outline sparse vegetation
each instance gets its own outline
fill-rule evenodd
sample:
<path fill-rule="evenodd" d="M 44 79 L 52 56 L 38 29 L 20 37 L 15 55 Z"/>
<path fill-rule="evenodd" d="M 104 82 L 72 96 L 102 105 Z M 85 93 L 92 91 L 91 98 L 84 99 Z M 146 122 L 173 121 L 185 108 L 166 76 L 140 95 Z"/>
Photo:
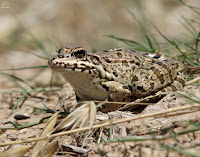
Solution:
<path fill-rule="evenodd" d="M 101 156 L 109 156 L 109 150 L 106 146 L 113 148 L 113 154 L 120 153 L 117 149 L 122 148 L 124 156 L 138 155 L 142 156 L 146 151 L 153 156 L 159 152 L 164 152 L 163 156 L 167 155 L 169 156 L 174 153 L 177 156 L 183 155 L 188 156 L 199 156 L 199 149 L 200 143 L 198 141 L 200 137 L 199 130 L 200 132 L 199 112 L 200 102 L 199 95 L 195 95 L 192 91 L 199 91 L 200 55 L 199 40 L 200 42 L 200 24 L 198 20 L 200 16 L 200 8 L 189 5 L 183 1 L 179 0 L 180 4 L 196 14 L 197 18 L 193 19 L 182 16 L 180 21 L 187 32 L 184 38 L 180 38 L 171 37 L 162 32 L 157 26 L 152 26 L 157 34 L 151 32 L 148 25 L 144 25 L 149 22 L 139 18 L 131 11 L 129 13 L 137 23 L 140 31 L 141 38 L 138 40 L 128 39 L 119 35 L 115 35 L 111 34 L 106 36 L 122 43 L 135 50 L 162 54 L 170 58 L 175 58 L 184 62 L 187 68 L 188 76 L 188 80 L 195 79 L 195 82 L 188 83 L 194 86 L 186 88 L 183 92 L 179 92 L 174 96 L 173 94 L 160 103 L 165 104 L 165 110 L 159 110 L 155 112 L 145 113 L 131 116 L 125 113 L 113 113 L 105 114 L 92 125 L 93 121 L 90 121 L 90 126 L 82 127 L 86 120 L 95 116 L 94 106 L 90 103 L 85 106 L 90 111 L 90 115 L 85 116 L 81 116 L 82 111 L 72 112 L 76 107 L 75 96 L 70 87 L 62 87 L 62 84 L 56 83 L 61 87 L 52 87 L 53 79 L 60 80 L 59 76 L 52 76 L 43 88 L 29 80 L 9 72 L 21 71 L 25 72 L 31 69 L 47 69 L 47 65 L 22 66 L 22 68 L 4 68 L 0 70 L 0 77 L 3 77 L 16 86 L 12 91 L 2 93 L 5 102 L 9 105 L 9 113 L 7 117 L 13 116 L 21 110 L 20 114 L 31 109 L 32 111 L 30 115 L 38 115 L 39 118 L 28 119 L 23 122 L 16 120 L 11 121 L 4 119 L 0 127 L 3 136 L 14 130 L 20 130 L 25 128 L 30 129 L 29 135 L 37 130 L 36 136 L 29 138 L 26 133 L 25 140 L 17 139 L 10 141 L 1 142 L 0 146 L 4 146 L 2 150 L 6 150 L 8 145 L 29 143 L 29 146 L 17 146 L 20 149 L 12 148 L 0 154 L 0 156 L 6 156 L 10 155 L 21 156 L 32 150 L 32 156 L 38 156 L 39 153 L 50 157 L 57 152 L 60 155 L 65 155 L 67 146 L 63 144 L 76 144 L 77 148 L 67 154 L 78 155 L 90 152 L 89 157 L 97 154 Z M 19 17 L 14 17 L 16 20 L 20 29 L 28 36 L 32 47 L 40 49 L 41 54 L 35 53 L 30 51 L 30 55 L 34 55 L 39 59 L 46 60 L 52 55 L 47 45 L 54 45 L 55 49 L 59 47 L 51 41 L 46 45 L 33 34 Z M 64 141 L 69 141 L 69 143 L 63 143 L 59 137 L 68 135 Z M 55 127 L 57 119 L 61 119 L 61 123 Z M 179 104 L 171 98 L 179 99 L 181 103 Z M 133 149 L 135 153 L 130 153 L 129 149 Z M 178 106 L 172 107 L 168 105 L 176 104 Z M 105 115 L 107 119 L 102 124 Z M 82 126 L 79 129 L 73 129 L 78 126 Z M 185 114 L 190 118 L 184 119 Z M 63 118 L 70 114 L 70 118 Z M 173 55 L 168 51 L 174 51 Z M 34 74 L 39 76 L 38 71 Z M 193 90 L 188 93 L 186 90 Z M 162 43 L 159 42 L 162 37 Z M 76 121 L 73 120 L 75 115 Z M 114 117 L 110 119 L 109 116 Z M 84 148 L 87 150 L 80 150 Z M 171 102 L 166 101 L 171 100 Z"/>

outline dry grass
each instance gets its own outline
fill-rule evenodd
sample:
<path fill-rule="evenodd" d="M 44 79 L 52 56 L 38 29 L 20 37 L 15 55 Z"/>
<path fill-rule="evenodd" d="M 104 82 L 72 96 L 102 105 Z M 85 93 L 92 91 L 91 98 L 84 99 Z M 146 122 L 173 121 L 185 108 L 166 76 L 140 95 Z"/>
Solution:
<path fill-rule="evenodd" d="M 109 1 L 95 2 L 91 0 L 81 1 L 73 1 L 48 2 L 36 0 L 31 2 L 22 1 L 18 3 L 10 0 L 11 8 L 6 10 L 0 8 L 2 25 L 0 31 L 0 56 L 0 84 L 2 96 L 0 100 L 1 127 L 0 150 L 4 152 L 0 156 L 16 156 L 29 155 L 36 156 L 40 155 L 49 156 L 56 154 L 60 156 L 70 155 L 75 156 L 87 155 L 92 156 L 132 156 L 136 155 L 141 156 L 180 156 L 198 156 L 200 135 L 199 100 L 199 60 L 199 24 L 198 19 L 200 14 L 198 8 L 191 6 L 199 6 L 199 1 L 195 0 L 186 4 L 182 1 L 130 1 Z M 136 114 L 127 111 L 123 112 L 116 111 L 107 114 L 97 113 L 97 118 L 92 126 L 96 112 L 91 104 L 86 104 L 79 110 L 75 110 L 77 106 L 73 90 L 69 84 L 63 87 L 64 81 L 60 76 L 53 76 L 47 65 L 47 59 L 62 46 L 82 46 L 89 50 L 96 50 L 129 45 L 127 46 L 133 48 L 153 52 L 161 52 L 168 57 L 182 60 L 188 68 L 188 85 L 179 95 L 171 93 L 156 104 L 150 105 Z M 86 123 L 86 127 L 82 127 L 87 119 L 91 119 L 90 124 Z M 85 111 L 85 116 L 80 114 L 83 107 Z M 179 19 L 180 12 L 185 14 Z M 81 126 L 79 129 L 74 129 L 73 127 Z M 23 3 L 24 9 L 20 9 Z M 57 126 L 56 121 L 61 123 Z M 113 40 L 107 36 L 117 39 Z M 77 121 L 72 122 L 75 118 Z"/>

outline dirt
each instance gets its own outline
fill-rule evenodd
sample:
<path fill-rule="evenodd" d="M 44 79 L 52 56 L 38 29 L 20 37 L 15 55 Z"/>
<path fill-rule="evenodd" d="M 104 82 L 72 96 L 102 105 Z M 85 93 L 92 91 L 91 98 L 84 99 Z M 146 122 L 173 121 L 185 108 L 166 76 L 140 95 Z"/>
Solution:
<path fill-rule="evenodd" d="M 10 9 L 4 9 L 0 8 L 0 20 L 2 24 L 0 26 L 0 72 L 4 72 L 18 77 L 22 79 L 38 89 L 45 88 L 50 88 L 52 73 L 49 68 L 44 68 L 20 70 L 4 70 L 6 69 L 38 66 L 43 65 L 47 66 L 47 60 L 31 54 L 33 53 L 43 57 L 49 57 L 62 46 L 74 47 L 75 46 L 81 46 L 89 50 L 103 50 L 107 48 L 119 47 L 128 45 L 121 42 L 105 37 L 105 35 L 113 34 L 122 37 L 140 42 L 143 42 L 139 33 L 141 29 L 130 12 L 133 12 L 139 19 L 143 19 L 142 15 L 149 20 L 146 24 L 150 32 L 158 38 L 159 43 L 163 44 L 165 41 L 149 23 L 151 23 L 158 28 L 163 33 L 176 38 L 185 40 L 184 35 L 188 35 L 179 19 L 182 14 L 192 19 L 198 18 L 196 14 L 178 2 L 173 0 L 167 1 L 151 0 L 137 1 L 133 2 L 128 0 L 123 2 L 115 0 L 115 2 L 111 1 L 94 2 L 93 0 L 81 1 L 62 1 L 58 2 L 50 1 L 41 1 L 37 0 L 30 2 L 22 0 L 18 2 L 11 0 L 7 0 L 10 4 Z M 147 139 L 154 137 L 158 137 L 162 138 L 189 129 L 194 128 L 195 124 L 199 124 L 200 116 L 198 109 L 193 108 L 163 115 L 144 118 L 114 125 L 85 132 L 76 133 L 54 138 L 59 141 L 59 146 L 65 154 L 61 154 L 61 149 L 55 156 L 144 156 L 182 156 L 176 150 L 183 150 L 199 154 L 200 150 L 199 143 L 200 138 L 199 131 L 191 131 L 182 135 L 176 136 L 163 140 Z M 16 82 L 11 81 L 9 75 L 0 75 L 0 127 L 13 127 L 13 124 L 3 124 L 9 121 L 23 125 L 40 121 L 41 119 L 53 115 L 49 113 L 36 112 L 38 108 L 45 109 L 44 103 L 51 111 L 64 111 L 71 112 L 77 107 L 76 102 L 75 94 L 70 85 L 66 83 L 64 79 L 58 75 L 53 74 L 53 87 L 59 87 L 63 89 L 52 91 L 40 92 L 34 97 L 28 97 L 19 103 L 12 112 L 12 109 L 23 95 L 23 89 L 16 85 Z M 194 103 L 189 101 L 178 94 L 174 92 L 166 96 L 156 104 L 147 106 L 142 112 L 135 114 L 129 111 L 118 111 L 107 113 L 98 113 L 95 124 L 99 124 L 124 118 L 134 117 L 163 111 L 192 104 Z M 5 129 L 0 129 L 0 143 L 6 143 L 11 141 L 15 141 L 39 137 L 46 124 L 39 124 L 21 130 Z M 190 86 L 185 87 L 181 93 L 197 100 L 200 95 L 200 86 Z M 145 138 L 144 141 L 129 141 L 123 142 L 105 143 L 119 138 L 126 137 L 131 134 L 136 138 Z M 32 145 L 33 143 L 9 145 L 0 148 L 0 152 L 24 145 Z M 195 77 L 199 75 L 199 71 L 195 72 L 197 68 L 191 67 L 189 75 Z M 32 90 L 29 86 L 20 81 L 16 81 L 25 89 Z M 200 0 L 194 0 L 189 3 L 194 6 L 199 6 Z M 29 117 L 28 119 L 18 120 L 14 118 L 17 115 Z M 90 152 L 84 154 L 76 151 L 83 148 Z M 76 146 L 74 152 L 65 145 Z M 175 50 L 171 49 L 169 56 L 174 56 Z M 42 43 L 45 53 L 40 46 Z M 32 95 L 37 92 L 31 92 Z M 30 155 L 30 152 L 25 155 Z"/>
<path fill-rule="evenodd" d="M 173 134 L 173 132 L 179 132 L 193 127 L 189 125 L 188 121 L 199 123 L 200 119 L 200 114 L 199 109 L 193 109 L 184 110 L 160 116 L 144 118 L 145 119 L 134 120 L 128 123 L 121 124 L 114 127 L 114 134 L 113 132 L 115 138 L 124 137 L 137 130 L 135 137 L 139 136 L 140 137 L 151 137 L 158 136 L 163 137 L 169 134 Z M 100 153 L 100 152 L 105 155 L 110 156 L 156 156 L 158 155 L 162 157 L 167 156 L 178 156 L 180 155 L 174 152 L 170 152 L 162 148 L 162 145 L 168 145 L 174 148 L 186 148 L 190 146 L 198 143 L 199 139 L 200 131 L 190 132 L 190 133 L 179 136 L 161 141 L 157 140 L 147 140 L 143 142 L 137 141 L 139 142 L 117 142 L 113 143 L 101 144 L 97 145 L 91 153 L 90 151 L 90 156 L 96 155 Z M 156 104 L 147 106 L 140 115 L 142 115 L 162 111 L 168 109 L 172 109 L 176 107 L 188 105 L 193 104 L 176 93 L 170 93 L 157 103 Z M 200 95 L 200 86 L 196 87 L 192 86 L 187 86 L 182 93 L 189 96 L 194 98 Z M 188 149 L 188 151 L 194 151 L 199 152 L 199 148 L 197 147 L 194 149 Z"/>
<path fill-rule="evenodd" d="M 176 153 L 167 151 L 160 146 L 164 144 L 171 146 L 174 148 L 187 147 L 196 144 L 200 140 L 199 131 L 197 131 L 160 141 L 158 140 L 152 140 L 125 142 L 104 143 L 97 144 L 98 141 L 110 140 L 110 127 L 107 127 L 85 132 L 76 133 L 71 135 L 59 137 L 56 138 L 61 146 L 67 144 L 87 149 L 88 150 L 92 149 L 87 156 L 99 156 L 100 153 L 109 156 L 117 156 L 121 155 L 126 156 L 140 156 L 138 155 L 147 156 L 156 156 L 157 154 L 161 154 L 161 156 L 180 156 Z M 30 123 L 38 121 L 42 118 L 53 115 L 49 113 L 34 113 L 35 110 L 26 104 L 40 108 L 45 108 L 39 99 L 43 99 L 43 101 L 48 108 L 52 110 L 58 110 L 63 111 L 63 104 L 68 112 L 76 109 L 76 103 L 75 94 L 69 84 L 66 84 L 63 89 L 53 92 L 43 92 L 37 96 L 39 98 L 28 98 L 22 106 L 19 105 L 12 115 L 8 118 L 12 108 L 16 101 L 16 97 L 20 97 L 22 95 L 13 93 L 12 94 L 3 92 L 1 100 L 1 107 L 0 111 L 1 117 L 1 123 L 8 121 L 16 122 L 20 124 Z M 112 139 L 116 139 L 122 137 L 126 137 L 137 130 L 133 137 L 151 137 L 158 136 L 163 137 L 173 133 L 182 131 L 192 127 L 193 126 L 188 124 L 188 121 L 199 123 L 200 119 L 200 112 L 195 108 L 192 109 L 184 110 L 159 116 L 149 117 L 115 125 L 113 126 Z M 140 114 L 134 114 L 128 111 L 118 111 L 107 113 L 98 113 L 95 124 L 99 124 L 107 121 L 111 121 L 123 118 L 126 118 L 158 112 L 169 109 L 172 109 L 176 107 L 188 105 L 192 103 L 182 97 L 178 94 L 174 92 L 169 94 L 157 103 L 156 104 L 147 106 Z M 38 137 L 46 124 L 42 124 L 19 130 L 6 130 L 1 132 L 1 141 L 3 142 L 16 141 L 22 139 L 26 139 Z M 185 87 L 181 93 L 195 99 L 200 95 L 200 86 L 190 86 Z M 17 120 L 13 118 L 17 114 L 29 116 L 31 118 L 24 120 Z M 2 151 L 13 147 L 17 147 L 21 144 L 1 147 Z M 199 147 L 195 147 L 192 151 L 199 152 Z M 13 126 L 8 124 L 1 127 Z M 71 152 L 75 155 L 78 152 Z"/>

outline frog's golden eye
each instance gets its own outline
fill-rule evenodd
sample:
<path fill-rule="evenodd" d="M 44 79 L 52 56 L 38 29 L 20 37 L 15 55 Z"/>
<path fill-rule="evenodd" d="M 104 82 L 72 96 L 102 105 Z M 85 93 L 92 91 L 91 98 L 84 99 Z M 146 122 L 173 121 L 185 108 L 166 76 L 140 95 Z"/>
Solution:
<path fill-rule="evenodd" d="M 82 59 L 86 57 L 87 55 L 87 54 L 86 50 L 85 50 L 81 48 L 75 48 L 72 52 L 72 56 L 73 56 L 78 59 Z"/>

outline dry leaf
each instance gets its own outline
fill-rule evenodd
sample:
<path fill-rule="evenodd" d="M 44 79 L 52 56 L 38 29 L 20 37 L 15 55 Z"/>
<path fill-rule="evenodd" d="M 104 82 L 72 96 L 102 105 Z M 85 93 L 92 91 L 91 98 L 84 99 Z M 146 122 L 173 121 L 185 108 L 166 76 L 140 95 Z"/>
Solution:
<path fill-rule="evenodd" d="M 49 141 L 47 141 L 44 147 L 42 147 L 44 148 L 40 150 L 37 155 L 39 155 L 36 157 L 52 157 L 58 149 L 58 145 L 59 147 L 58 142 L 59 141 L 54 141 L 50 143 L 47 142 Z"/>
<path fill-rule="evenodd" d="M 41 137 L 45 136 L 50 133 L 53 129 L 56 123 L 59 112 L 56 113 L 51 117 L 47 123 L 45 128 L 43 130 L 40 136 Z M 43 147 L 47 142 L 47 140 L 42 140 L 37 142 L 36 143 L 36 144 L 33 149 L 32 157 L 38 157 L 38 153 L 45 147 Z"/>
<path fill-rule="evenodd" d="M 61 146 L 61 150 L 65 152 L 72 152 L 77 154 L 77 153 L 81 154 L 85 154 L 89 152 L 90 150 L 91 149 L 87 149 L 80 147 L 67 144 L 62 144 Z"/>
<path fill-rule="evenodd" d="M 97 108 L 96 109 L 96 104 L 94 102 L 90 102 L 90 115 L 89 119 L 90 117 L 89 121 L 90 119 L 90 123 L 89 127 L 91 128 L 96 118 Z"/>
<path fill-rule="evenodd" d="M 90 123 L 90 127 L 91 127 L 96 117 L 96 106 L 94 102 L 93 101 L 89 101 L 87 102 L 86 102 L 81 106 L 68 115 L 67 117 L 60 122 L 52 132 L 52 133 L 58 131 L 58 130 L 67 129 L 70 127 L 75 128 L 78 124 L 82 124 L 79 126 L 82 127 L 88 119 Z"/>
<path fill-rule="evenodd" d="M 22 147 L 18 147 L 10 149 L 4 152 L 0 153 L 0 157 L 21 157 L 27 153 L 32 147 L 33 146 L 20 146 Z"/>

